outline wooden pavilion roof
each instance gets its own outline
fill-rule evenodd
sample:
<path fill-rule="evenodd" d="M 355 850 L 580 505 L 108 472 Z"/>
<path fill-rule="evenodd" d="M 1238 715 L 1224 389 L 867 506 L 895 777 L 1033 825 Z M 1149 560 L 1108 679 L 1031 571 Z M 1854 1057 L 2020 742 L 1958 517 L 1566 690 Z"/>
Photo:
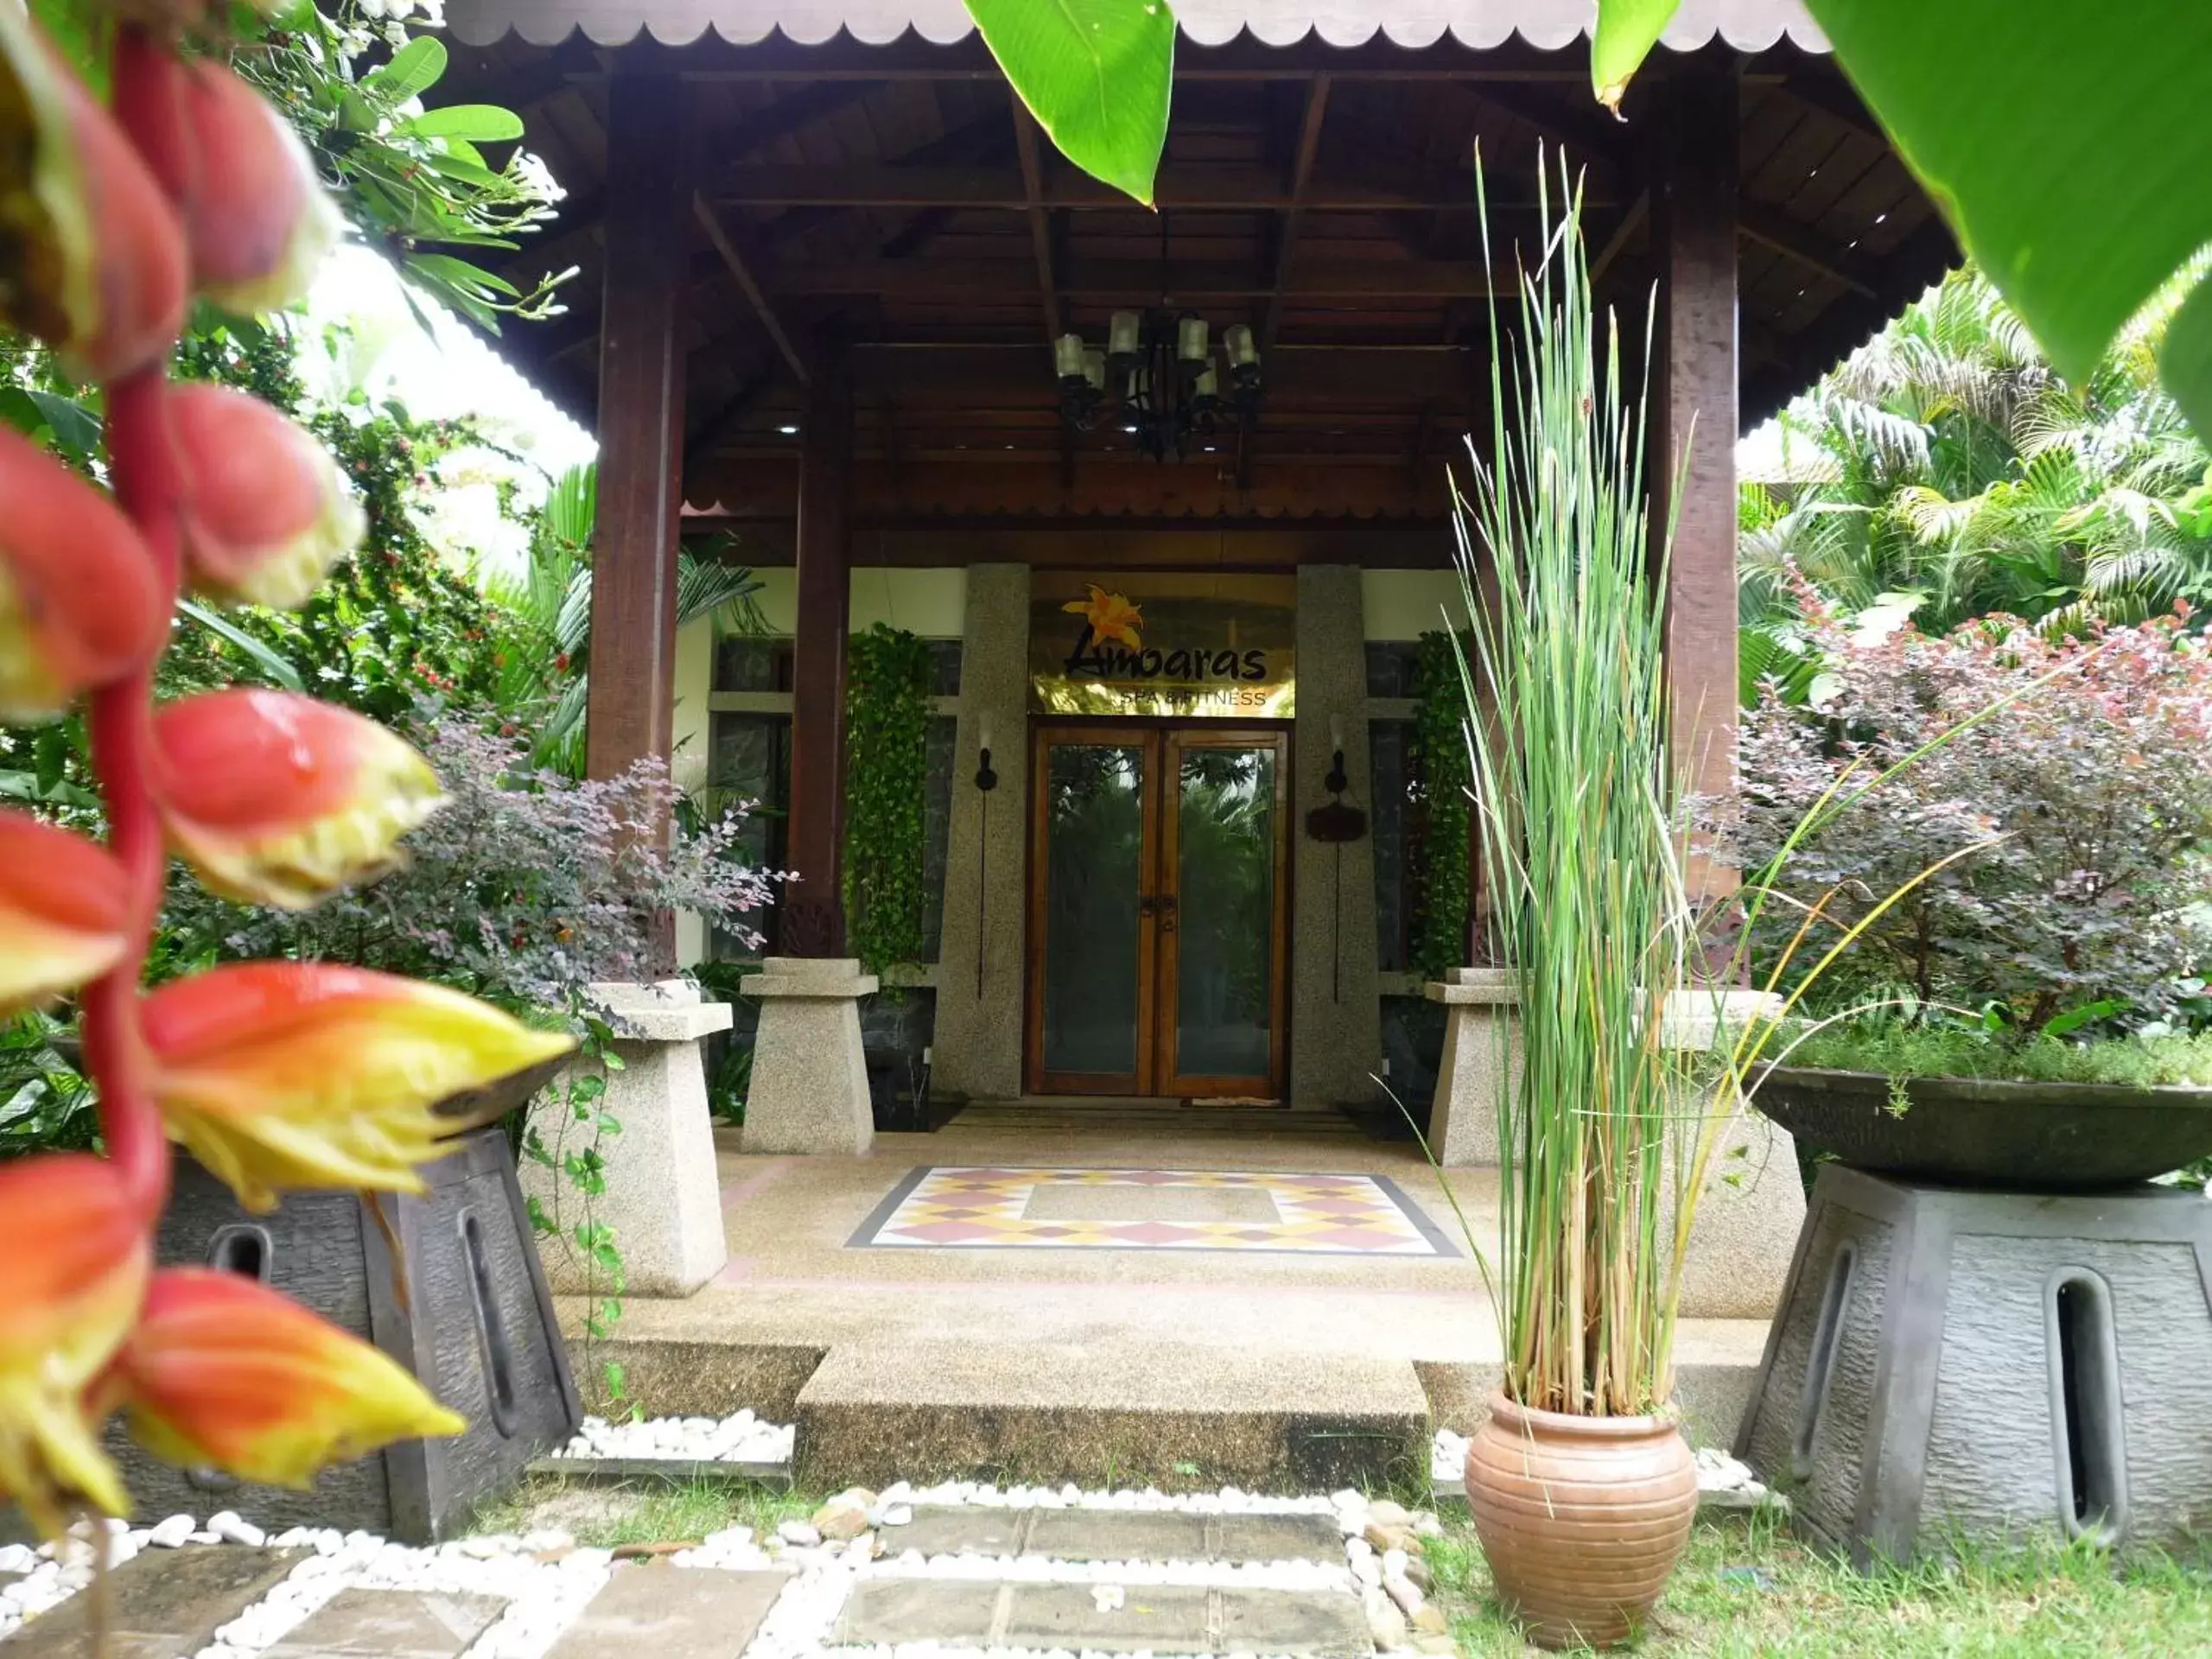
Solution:
<path fill-rule="evenodd" d="M 1537 148 L 1564 146 L 1585 173 L 1590 242 L 1607 297 L 1638 309 L 1652 283 L 1648 178 L 1656 86 L 1687 62 L 1740 65 L 1739 399 L 1745 425 L 1764 418 L 1882 325 L 1958 257 L 1955 243 L 1791 0 L 1690 0 L 1662 52 L 1617 122 L 1589 99 L 1584 0 L 1184 0 L 1173 111 L 1154 214 L 1068 168 L 1019 109 L 956 0 L 450 0 L 456 67 L 445 91 L 516 107 L 569 196 L 559 221 L 505 265 L 518 281 L 575 264 L 566 316 L 511 328 L 502 348 L 552 397 L 588 422 L 595 397 L 604 204 L 607 73 L 618 60 L 647 58 L 681 70 L 700 147 L 691 240 L 684 495 L 694 508 L 745 520 L 790 517 L 804 382 L 830 339 L 848 345 L 857 401 L 856 521 L 1020 522 L 1087 514 L 1164 518 L 1433 518 L 1445 506 L 1443 461 L 1487 398 L 1489 315 L 1471 159 L 1480 144 L 1498 227 L 1530 226 Z M 1047 340 L 1065 328 L 1102 342 L 1108 313 L 1166 296 L 1222 326 L 1246 321 L 1262 344 L 1268 391 L 1256 423 L 1212 455 L 1164 467 L 1127 453 L 1111 429 L 1072 439 L 1059 420 Z"/>

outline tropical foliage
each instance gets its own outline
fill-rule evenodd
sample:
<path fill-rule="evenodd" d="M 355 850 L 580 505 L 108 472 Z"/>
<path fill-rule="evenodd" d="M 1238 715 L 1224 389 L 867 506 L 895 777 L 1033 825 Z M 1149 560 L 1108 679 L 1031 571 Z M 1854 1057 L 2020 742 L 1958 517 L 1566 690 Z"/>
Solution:
<path fill-rule="evenodd" d="M 1739 547 L 1745 701 L 1770 673 L 1802 692 L 1817 667 L 1796 621 L 1797 576 L 1873 633 L 1910 618 L 1925 632 L 1944 633 L 1968 619 L 2000 613 L 2075 631 L 2095 621 L 2126 623 L 2212 599 L 2212 498 L 2206 450 L 2156 376 L 2157 353 L 2171 308 L 2139 316 L 2086 380 L 2071 384 L 2055 374 L 2019 317 L 1984 276 L 1972 270 L 1955 273 L 1780 416 L 1784 479 L 1744 486 Z"/>
<path fill-rule="evenodd" d="M 1847 1004 L 1875 1003 L 1909 1017 L 1947 1009 L 2013 1033 L 2063 1032 L 2124 1014 L 2132 1024 L 2179 1015 L 2212 947 L 2212 645 L 2168 619 L 2058 640 L 2006 619 L 1985 620 L 1939 636 L 1904 626 L 1878 639 L 1859 637 L 1815 601 L 1803 626 L 1829 677 L 1819 708 L 1792 705 L 1772 689 L 1744 721 L 1737 834 L 1745 863 L 1767 868 L 1798 837 L 1754 953 L 1769 963 L 1816 906 L 1819 933 L 1863 924 L 1862 947 L 1834 979 Z M 1853 784 L 1918 754 L 1877 793 L 1853 797 Z M 1799 826 L 1826 801 L 1847 802 L 1803 836 Z M 1894 904 L 1880 900 L 1940 864 Z"/>

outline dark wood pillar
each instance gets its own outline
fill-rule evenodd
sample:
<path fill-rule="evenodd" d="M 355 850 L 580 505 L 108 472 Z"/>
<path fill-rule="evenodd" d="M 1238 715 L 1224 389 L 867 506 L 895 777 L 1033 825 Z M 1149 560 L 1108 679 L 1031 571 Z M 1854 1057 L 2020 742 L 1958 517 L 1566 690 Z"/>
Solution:
<path fill-rule="evenodd" d="M 1667 78 L 1659 170 L 1651 191 L 1661 294 L 1651 452 L 1656 474 L 1654 531 L 1663 527 L 1670 506 L 1675 516 L 1667 595 L 1667 650 L 1675 708 L 1675 752 L 1690 788 L 1700 794 L 1727 797 L 1734 792 L 1738 709 L 1735 454 L 1738 385 L 1736 208 L 1738 188 L 1739 81 L 1732 65 L 1688 68 Z M 1727 890 L 1728 874 L 1694 856 L 1691 880 L 1707 893 Z"/>
<path fill-rule="evenodd" d="M 690 220 L 690 146 L 683 85 L 671 72 L 619 67 L 608 83 L 608 176 L 626 181 L 609 196 L 606 216 L 598 422 L 598 511 L 594 538 L 586 770 L 595 779 L 620 775 L 642 758 L 670 759 L 672 745 L 677 546 L 685 390 L 683 327 Z M 675 969 L 673 918 L 664 916 L 654 941 L 658 971 Z M 664 840 L 669 827 L 664 822 L 637 826 L 638 833 Z"/>
<path fill-rule="evenodd" d="M 788 847 L 790 864 L 800 880 L 784 896 L 781 941 L 787 954 L 836 957 L 842 952 L 844 934 L 840 887 L 850 554 L 849 504 L 854 435 L 854 411 L 849 365 L 832 343 L 816 351 L 804 407 L 796 537 L 797 607 Z"/>

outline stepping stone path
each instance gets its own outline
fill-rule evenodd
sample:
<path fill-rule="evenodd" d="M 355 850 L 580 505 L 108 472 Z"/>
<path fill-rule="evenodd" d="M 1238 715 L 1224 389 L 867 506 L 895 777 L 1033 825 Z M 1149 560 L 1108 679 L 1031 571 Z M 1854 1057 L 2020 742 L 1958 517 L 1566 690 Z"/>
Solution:
<path fill-rule="evenodd" d="M 1452 1651 L 1421 1550 L 1435 1521 L 1349 1491 L 1314 1497 L 996 1488 L 961 1482 L 917 1491 L 901 1483 L 881 1493 L 851 1491 L 764 1539 L 739 1526 L 696 1541 L 612 1550 L 582 1548 L 562 1531 L 467 1538 L 416 1550 L 361 1534 L 296 1529 L 256 1546 L 250 1525 L 200 1526 L 189 1516 L 111 1535 L 114 1659 L 1206 1659 L 1228 1654 L 1326 1659 Z M 75 1659 L 90 1654 L 89 1533 L 54 1548 L 0 1558 L 0 1659 Z"/>

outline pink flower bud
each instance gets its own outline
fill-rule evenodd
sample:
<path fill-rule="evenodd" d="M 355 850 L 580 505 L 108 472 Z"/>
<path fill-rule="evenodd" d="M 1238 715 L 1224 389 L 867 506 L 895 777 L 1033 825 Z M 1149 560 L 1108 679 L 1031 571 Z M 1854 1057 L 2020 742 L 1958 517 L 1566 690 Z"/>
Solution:
<path fill-rule="evenodd" d="M 0 1014 L 75 988 L 113 966 L 127 945 L 127 894 L 123 871 L 108 852 L 76 835 L 22 813 L 0 810 Z"/>
<path fill-rule="evenodd" d="M 126 675 L 157 652 L 165 640 L 168 618 L 149 557 L 133 525 L 105 496 L 13 429 L 0 426 L 0 721 L 40 719 L 64 713 L 78 695 Z"/>
<path fill-rule="evenodd" d="M 157 362 L 178 337 L 188 299 L 184 241 L 176 216 L 151 173 L 109 114 L 92 99 L 17 5 L 0 6 L 0 107 L 8 111 L 4 159 L 0 159 L 0 321 L 43 338 L 80 378 L 116 379 Z"/>
<path fill-rule="evenodd" d="M 440 1102 L 562 1056 L 574 1046 L 565 1035 L 532 1030 L 497 1009 L 453 990 L 365 969 L 294 962 L 256 962 L 224 966 L 162 986 L 141 1004 L 141 1027 L 155 1065 L 154 1090 L 171 1135 L 256 1212 L 272 1209 L 281 1191 L 334 1188 L 422 1191 L 415 1166 L 442 1155 L 454 1125 L 435 1112 Z"/>
<path fill-rule="evenodd" d="M 12 1497 L 48 1537 L 58 1535 L 81 1500 L 118 1516 L 128 1510 L 127 1497 L 86 1407 L 86 1391 L 110 1361 L 139 1311 L 150 1274 L 151 1254 L 143 1217 L 131 1204 L 113 1166 L 88 1154 L 41 1154 L 0 1166 L 0 1496 Z"/>
<path fill-rule="evenodd" d="M 343 221 L 317 176 L 313 159 L 297 134 L 256 91 L 226 67 L 202 60 L 183 66 L 180 88 L 188 140 L 188 177 L 172 182 L 183 215 L 195 285 L 209 298 L 229 309 L 253 315 L 280 310 L 303 300 L 316 270 L 343 230 Z"/>
<path fill-rule="evenodd" d="M 335 563 L 358 550 L 365 529 L 365 517 L 334 459 L 313 435 L 254 397 L 226 387 L 197 382 L 178 385 L 170 394 L 173 429 L 184 475 L 183 550 L 193 588 L 211 599 L 290 608 L 305 602 Z"/>
<path fill-rule="evenodd" d="M 162 709 L 156 716 L 156 794 L 170 840 L 212 890 L 243 901 L 304 909 L 341 886 L 372 878 L 393 866 L 397 840 L 443 803 L 442 789 L 428 762 L 397 735 L 364 716 L 296 694 L 238 688 L 193 696 Z"/>

